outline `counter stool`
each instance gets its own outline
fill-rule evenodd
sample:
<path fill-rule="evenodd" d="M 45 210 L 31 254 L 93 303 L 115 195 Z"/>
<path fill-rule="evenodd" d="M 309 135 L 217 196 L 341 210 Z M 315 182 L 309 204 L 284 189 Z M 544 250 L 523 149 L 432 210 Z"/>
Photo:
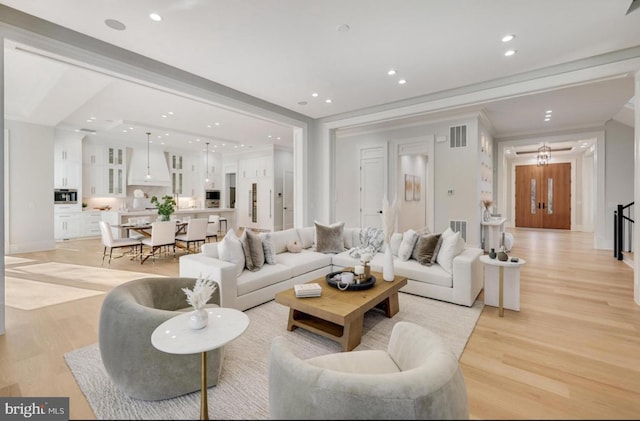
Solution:
<path fill-rule="evenodd" d="M 227 226 L 227 221 L 228 221 L 226 217 L 220 217 L 219 221 L 221 230 L 221 233 L 223 236 L 226 235 L 228 229 Z M 224 224 L 224 229 L 222 232 L 222 224 Z"/>

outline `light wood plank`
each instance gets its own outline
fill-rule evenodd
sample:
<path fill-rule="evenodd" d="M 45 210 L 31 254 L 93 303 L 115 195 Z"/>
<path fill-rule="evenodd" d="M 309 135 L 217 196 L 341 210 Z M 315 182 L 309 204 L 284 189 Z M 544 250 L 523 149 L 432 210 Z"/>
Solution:
<path fill-rule="evenodd" d="M 640 307 L 633 302 L 633 272 L 629 266 L 613 258 L 609 250 L 593 250 L 593 233 L 518 228 L 507 230 L 514 234 L 514 246 L 510 255 L 523 257 L 528 262 L 521 269 L 521 312 L 505 310 L 504 318 L 498 318 L 497 308 L 486 306 L 460 360 L 468 394 L 471 419 L 636 419 L 640 413 Z M 97 296 L 71 302 L 29 311 L 6 308 L 7 334 L 0 337 L 0 396 L 70 396 L 70 419 L 96 419 L 63 359 L 64 353 L 96 342 L 99 312 L 104 296 Z M 56 250 L 13 256 L 38 260 L 80 264 L 100 267 L 102 248 L 98 238 L 60 242 Z M 110 268 L 178 277 L 178 260 L 167 259 L 144 265 L 123 258 L 112 261 Z"/>

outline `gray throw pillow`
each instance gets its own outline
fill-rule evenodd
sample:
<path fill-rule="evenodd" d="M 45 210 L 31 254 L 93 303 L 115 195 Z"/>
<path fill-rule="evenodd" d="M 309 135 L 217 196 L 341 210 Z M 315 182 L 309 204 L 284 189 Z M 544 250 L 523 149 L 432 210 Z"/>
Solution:
<path fill-rule="evenodd" d="M 444 238 L 441 233 L 438 239 L 438 241 L 432 255 L 431 262 L 430 262 L 432 266 L 435 262 L 436 264 L 437 257 L 443 241 Z"/>
<path fill-rule="evenodd" d="M 263 248 L 262 244 L 262 240 L 259 235 L 249 230 L 246 231 L 249 244 L 250 254 L 253 265 L 258 271 L 264 265 L 265 261 L 265 257 Z"/>
<path fill-rule="evenodd" d="M 344 240 L 343 238 L 344 222 L 335 223 L 329 226 L 323 225 L 315 222 L 316 234 L 316 251 L 323 253 L 340 253 L 344 251 Z"/>
<path fill-rule="evenodd" d="M 271 237 L 271 233 L 261 233 L 262 240 L 262 244 L 265 260 L 267 264 L 273 265 L 277 263 L 276 257 L 275 246 Z"/>
<path fill-rule="evenodd" d="M 430 266 L 432 265 L 432 259 L 435 259 L 436 254 L 435 249 L 440 239 L 441 234 L 428 234 L 420 236 L 418 240 L 414 249 L 414 257 L 421 265 Z"/>
<path fill-rule="evenodd" d="M 246 228 L 245 230 L 240 238 L 240 240 L 245 257 L 245 268 L 250 271 L 258 271 L 264 264 L 264 254 L 260 237 Z M 262 255 L 262 259 L 260 262 L 260 253 Z"/>

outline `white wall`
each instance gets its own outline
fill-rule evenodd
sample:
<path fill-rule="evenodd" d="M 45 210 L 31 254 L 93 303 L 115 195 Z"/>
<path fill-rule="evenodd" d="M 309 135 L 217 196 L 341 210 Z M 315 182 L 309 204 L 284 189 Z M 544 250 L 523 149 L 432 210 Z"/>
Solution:
<path fill-rule="evenodd" d="M 604 218 L 604 241 L 606 249 L 613 249 L 613 213 L 616 209 L 618 204 L 626 205 L 634 200 L 634 129 L 611 119 L 605 126 L 605 146 L 606 150 L 605 157 L 605 201 L 606 205 Z"/>
<path fill-rule="evenodd" d="M 6 254 L 55 249 L 54 233 L 53 210 L 53 146 L 55 133 L 53 128 L 14 121 L 5 120 L 5 126 L 9 134 L 8 156 L 6 160 L 8 167 L 8 178 L 4 184 L 8 192 L 7 215 L 6 213 L 8 231 L 5 235 Z"/>
<path fill-rule="evenodd" d="M 467 244 L 480 246 L 480 222 L 478 181 L 478 117 L 474 115 L 461 117 L 444 121 L 430 121 L 426 118 L 422 124 L 381 129 L 362 127 L 362 133 L 336 134 L 333 171 L 334 187 L 334 194 L 331 198 L 336 220 L 344 220 L 347 226 L 359 226 L 358 204 L 359 192 L 359 169 L 356 164 L 359 160 L 358 151 L 363 147 L 385 145 L 421 137 L 426 138 L 447 139 L 443 142 L 435 142 L 433 155 L 434 175 L 433 193 L 428 191 L 427 176 L 423 177 L 423 198 L 432 193 L 434 205 L 433 226 L 428 226 L 433 232 L 440 232 L 447 228 L 451 219 L 467 221 Z M 467 147 L 453 149 L 449 147 L 449 126 L 467 124 Z M 398 177 L 402 170 L 389 171 L 389 197 L 394 198 L 395 189 L 402 185 Z M 398 230 L 402 227 L 423 228 L 424 217 L 403 219 L 398 222 Z M 404 202 L 404 190 L 399 190 L 398 199 L 403 206 L 412 202 Z M 450 196 L 449 190 L 454 191 Z M 424 169 L 415 168 L 420 171 Z"/>

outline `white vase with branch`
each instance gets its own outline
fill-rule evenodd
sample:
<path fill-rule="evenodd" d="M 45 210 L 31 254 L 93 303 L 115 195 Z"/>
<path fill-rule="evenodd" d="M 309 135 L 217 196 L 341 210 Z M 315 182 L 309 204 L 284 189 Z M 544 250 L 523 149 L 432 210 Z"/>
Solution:
<path fill-rule="evenodd" d="M 384 260 L 383 261 L 383 280 L 391 282 L 395 279 L 394 263 L 393 256 L 390 245 L 390 240 L 395 228 L 396 219 L 398 210 L 398 206 L 396 198 L 391 205 L 385 195 L 383 199 L 382 208 L 382 214 L 381 214 L 385 248 Z"/>
<path fill-rule="evenodd" d="M 196 281 L 192 290 L 185 288 L 181 288 L 187 297 L 186 300 L 195 310 L 191 313 L 188 320 L 188 325 L 193 329 L 201 329 L 208 325 L 208 313 L 205 308 L 206 304 L 212 297 L 218 286 L 214 280 L 200 276 Z"/>

